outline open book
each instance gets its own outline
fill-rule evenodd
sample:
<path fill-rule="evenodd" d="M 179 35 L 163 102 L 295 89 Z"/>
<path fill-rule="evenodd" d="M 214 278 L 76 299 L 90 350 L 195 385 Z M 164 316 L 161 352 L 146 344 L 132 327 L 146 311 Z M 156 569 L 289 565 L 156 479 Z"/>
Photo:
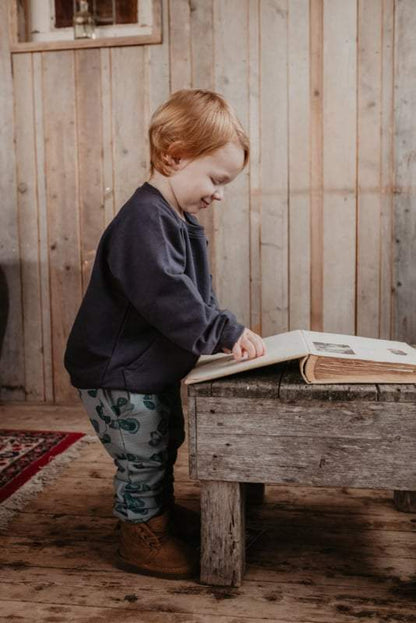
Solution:
<path fill-rule="evenodd" d="M 231 354 L 202 355 L 196 365 L 184 379 L 185 384 L 197 383 L 280 362 L 296 359 L 300 359 L 300 372 L 307 383 L 416 383 L 416 349 L 405 343 L 364 337 L 302 330 L 296 330 L 263 338 L 266 345 L 266 354 L 255 359 L 235 361 Z"/>

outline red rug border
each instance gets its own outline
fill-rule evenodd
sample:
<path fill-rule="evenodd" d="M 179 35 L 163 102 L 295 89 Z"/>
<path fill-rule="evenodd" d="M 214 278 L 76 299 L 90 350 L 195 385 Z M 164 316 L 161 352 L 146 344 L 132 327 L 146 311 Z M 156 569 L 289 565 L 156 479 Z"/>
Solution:
<path fill-rule="evenodd" d="M 0 490 L 0 504 L 14 493 L 24 484 L 37 473 L 55 457 L 63 452 L 74 443 L 86 435 L 81 432 L 71 432 L 51 430 L 38 430 L 16 429 L 0 429 L 12 433 L 20 433 L 24 432 L 33 433 L 52 433 L 65 434 L 64 438 L 46 453 L 21 472 L 11 481 Z"/>

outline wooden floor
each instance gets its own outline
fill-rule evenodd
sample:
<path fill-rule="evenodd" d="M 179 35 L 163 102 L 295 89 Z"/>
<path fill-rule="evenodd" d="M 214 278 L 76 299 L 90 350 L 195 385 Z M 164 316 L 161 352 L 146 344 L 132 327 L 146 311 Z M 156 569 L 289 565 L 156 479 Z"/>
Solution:
<path fill-rule="evenodd" d="M 169 581 L 126 573 L 113 567 L 115 518 L 111 515 L 113 471 L 111 461 L 99 443 L 92 443 L 83 449 L 79 457 L 14 520 L 1 540 L 3 563 L 1 569 L 0 620 L 28 622 L 78 622 L 226 623 L 272 621 L 283 623 L 340 623 L 356 621 L 399 623 L 416 622 L 416 515 L 400 513 L 394 509 L 390 492 L 361 490 L 267 486 L 266 504 L 252 512 L 250 526 L 265 531 L 248 551 L 248 564 L 244 584 L 238 589 L 206 587 L 192 581 Z M 80 408 L 2 407 L 0 411 L 2 428 L 93 431 Z M 187 478 L 187 455 L 184 447 L 177 468 L 177 498 L 191 508 L 198 508 L 198 486 Z"/>

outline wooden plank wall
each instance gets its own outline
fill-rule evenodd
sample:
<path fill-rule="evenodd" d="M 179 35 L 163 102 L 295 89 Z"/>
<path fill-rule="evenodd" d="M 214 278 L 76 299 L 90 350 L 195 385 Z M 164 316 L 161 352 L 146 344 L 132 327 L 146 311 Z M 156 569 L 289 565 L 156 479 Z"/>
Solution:
<path fill-rule="evenodd" d="M 403 338 L 408 335 L 416 336 L 416 274 L 415 265 L 416 213 L 416 125 L 415 118 L 416 106 L 415 37 L 411 34 L 416 27 L 416 5 L 410 0 L 401 0 L 396 6 L 395 37 L 395 95 L 394 154 L 395 158 L 394 175 L 394 211 L 395 233 L 394 241 L 395 293 L 394 333 Z"/>
<path fill-rule="evenodd" d="M 5 2 L 0 5 L 0 178 L 3 200 L 0 216 L 0 320 L 7 325 L 0 362 L 1 400 L 70 403 L 77 399 L 62 364 L 64 345 L 83 292 L 87 285 L 99 236 L 123 203 L 148 176 L 148 124 L 152 111 L 176 89 L 194 87 L 213 89 L 225 94 L 251 137 L 251 163 L 228 189 L 222 204 L 203 214 L 216 290 L 222 306 L 232 309 L 243 323 L 265 336 L 290 329 L 307 328 L 416 341 L 414 239 L 416 232 L 415 199 L 416 79 L 414 74 L 416 5 L 409 0 L 163 0 L 163 44 L 131 47 L 17 54 L 9 56 Z"/>

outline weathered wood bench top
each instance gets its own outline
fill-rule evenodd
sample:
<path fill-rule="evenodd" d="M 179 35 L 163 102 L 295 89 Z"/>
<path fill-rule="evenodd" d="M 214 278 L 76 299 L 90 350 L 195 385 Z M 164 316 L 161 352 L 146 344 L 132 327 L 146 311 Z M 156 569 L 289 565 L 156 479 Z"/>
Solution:
<path fill-rule="evenodd" d="M 416 401 L 416 384 L 307 384 L 303 379 L 299 370 L 299 361 L 285 362 L 251 370 L 206 382 L 188 385 L 188 396 L 202 396 L 277 399 L 283 401 L 308 401 L 313 400 L 338 401 L 342 402 L 353 400 L 391 402 L 411 402 Z"/>

